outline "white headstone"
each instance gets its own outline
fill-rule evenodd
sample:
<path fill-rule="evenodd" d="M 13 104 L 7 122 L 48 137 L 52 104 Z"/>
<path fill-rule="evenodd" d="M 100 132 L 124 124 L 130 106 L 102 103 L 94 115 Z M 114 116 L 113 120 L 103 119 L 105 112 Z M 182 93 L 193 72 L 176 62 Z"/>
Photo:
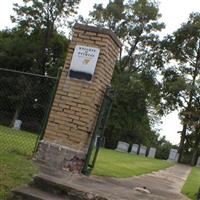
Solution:
<path fill-rule="evenodd" d="M 131 150 L 131 152 L 129 153 L 137 154 L 138 152 L 139 145 L 137 144 L 133 144 Z"/>
<path fill-rule="evenodd" d="M 199 156 L 196 166 L 199 167 L 200 167 L 200 158 Z"/>
<path fill-rule="evenodd" d="M 20 120 L 15 120 L 13 128 L 17 130 L 20 130 L 21 129 L 22 121 Z"/>
<path fill-rule="evenodd" d="M 146 155 L 146 153 L 147 147 L 142 145 L 140 146 L 139 155 L 147 156 Z"/>
<path fill-rule="evenodd" d="M 175 161 L 178 162 L 180 154 L 178 152 L 176 155 Z"/>
<path fill-rule="evenodd" d="M 156 148 L 150 148 L 148 155 L 148 157 L 153 158 L 155 158 L 156 152 Z"/>
<path fill-rule="evenodd" d="M 119 141 L 116 149 L 115 150 L 123 152 L 128 152 L 129 146 L 129 144 L 128 143 Z"/>
<path fill-rule="evenodd" d="M 168 161 L 177 162 L 178 161 L 179 153 L 178 155 L 178 150 L 176 149 L 171 149 L 170 152 L 169 156 Z"/>

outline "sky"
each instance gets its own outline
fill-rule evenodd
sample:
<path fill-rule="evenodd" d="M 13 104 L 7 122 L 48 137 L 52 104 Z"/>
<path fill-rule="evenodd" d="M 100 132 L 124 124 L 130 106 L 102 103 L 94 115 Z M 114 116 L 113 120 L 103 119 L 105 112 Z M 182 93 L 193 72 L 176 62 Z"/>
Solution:
<path fill-rule="evenodd" d="M 200 0 L 159 0 L 160 6 L 159 6 L 162 17 L 160 21 L 164 22 L 166 24 L 166 28 L 161 34 L 162 37 L 166 35 L 171 33 L 181 26 L 181 24 L 187 21 L 188 17 L 191 12 L 200 12 Z M 160 127 L 160 134 L 163 135 L 174 144 L 178 144 L 180 139 L 180 135 L 176 133 L 181 130 L 181 126 L 180 122 L 178 118 L 178 112 L 176 111 L 162 118 L 163 123 Z M 9 16 L 13 14 L 12 8 L 14 3 L 22 2 L 20 0 L 2 0 L 0 8 L 0 29 L 7 27 L 12 27 L 12 24 Z M 78 14 L 87 17 L 90 10 L 91 11 L 95 3 L 100 3 L 107 4 L 110 0 L 81 0 Z"/>

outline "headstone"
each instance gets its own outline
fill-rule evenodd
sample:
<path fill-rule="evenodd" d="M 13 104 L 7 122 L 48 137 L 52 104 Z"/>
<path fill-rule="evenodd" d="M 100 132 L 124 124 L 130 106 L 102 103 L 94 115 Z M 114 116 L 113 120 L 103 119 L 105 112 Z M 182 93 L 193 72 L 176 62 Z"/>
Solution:
<path fill-rule="evenodd" d="M 156 152 L 156 148 L 150 148 L 148 155 L 149 158 L 155 158 Z"/>
<path fill-rule="evenodd" d="M 142 145 L 140 146 L 139 155 L 147 156 L 146 155 L 146 153 L 147 147 Z"/>
<path fill-rule="evenodd" d="M 20 130 L 21 129 L 22 121 L 20 120 L 15 120 L 13 128 L 17 130 Z"/>
<path fill-rule="evenodd" d="M 178 162 L 180 154 L 178 152 L 176 155 L 175 162 Z"/>
<path fill-rule="evenodd" d="M 116 149 L 115 150 L 123 152 L 128 152 L 129 146 L 129 144 L 128 143 L 119 141 Z"/>
<path fill-rule="evenodd" d="M 133 144 L 131 150 L 131 152 L 129 153 L 137 154 L 138 152 L 139 145 L 137 144 Z"/>
<path fill-rule="evenodd" d="M 196 166 L 199 167 L 200 167 L 200 158 L 199 156 Z"/>
<path fill-rule="evenodd" d="M 176 149 L 171 149 L 170 152 L 169 156 L 168 161 L 177 162 L 178 160 L 178 155 L 179 157 L 178 152 L 178 150 Z"/>

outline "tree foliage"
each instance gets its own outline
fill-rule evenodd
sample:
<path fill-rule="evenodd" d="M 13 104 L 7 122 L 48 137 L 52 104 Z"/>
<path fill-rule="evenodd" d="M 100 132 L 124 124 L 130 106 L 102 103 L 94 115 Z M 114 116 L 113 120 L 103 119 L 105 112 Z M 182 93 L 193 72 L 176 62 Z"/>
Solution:
<path fill-rule="evenodd" d="M 23 5 L 15 4 L 14 9 L 16 16 L 12 16 L 11 18 L 13 22 L 17 23 L 18 29 L 23 30 L 23 32 L 36 35 L 35 41 L 40 42 L 40 49 L 38 49 L 36 59 L 37 64 L 40 68 L 40 73 L 45 74 L 48 72 L 52 65 L 52 61 L 54 63 L 58 61 L 52 56 L 57 47 L 54 45 L 55 40 L 59 40 L 60 35 L 58 33 L 58 29 L 62 24 L 66 24 L 68 17 L 76 13 L 76 10 L 80 0 L 52 0 L 54 1 L 46 0 L 23 0 Z"/>
<path fill-rule="evenodd" d="M 76 10 L 80 0 L 23 0 L 23 5 L 17 4 L 19 3 L 14 4 L 14 11 L 15 11 L 17 15 L 16 16 L 12 16 L 11 18 L 13 22 L 17 23 L 18 26 L 22 27 L 27 30 L 44 29 L 49 31 L 49 34 L 57 27 L 61 25 L 63 21 L 64 24 L 68 18 L 68 17 L 76 13 Z"/>
<path fill-rule="evenodd" d="M 57 76 L 58 70 L 59 68 L 63 67 L 69 41 L 58 29 L 62 24 L 66 25 L 66 21 L 68 17 L 76 13 L 76 10 L 80 0 L 71 1 L 59 0 L 50 1 L 48 0 L 23 0 L 23 4 L 14 4 L 15 15 L 11 17 L 12 21 L 17 25 L 11 30 L 4 30 L 0 32 L 0 67 L 3 68 L 45 75 Z M 13 119 L 11 125 L 12 126 L 15 120 L 28 109 L 31 111 L 37 111 L 33 107 L 35 97 L 40 108 L 37 112 L 44 114 L 45 106 L 51 93 L 51 90 L 54 84 L 46 79 L 37 79 L 33 80 L 29 77 L 21 76 L 15 76 L 14 79 L 7 74 L 1 73 L 0 81 L 1 87 L 1 100 L 6 104 L 10 105 L 10 110 L 3 105 L 1 111 L 13 113 Z M 8 88 L 3 88 L 6 84 Z M 33 117 L 34 112 L 30 113 Z M 26 106 L 24 104 L 26 99 Z M 45 96 L 41 94 L 46 94 Z"/>
<path fill-rule="evenodd" d="M 189 18 L 188 22 L 184 23 L 180 28 L 171 35 L 165 38 L 163 42 L 163 46 L 167 53 L 167 62 L 169 63 L 173 61 L 177 61 L 175 65 L 171 67 L 167 67 L 163 72 L 164 77 L 163 86 L 163 95 L 166 102 L 166 106 L 170 109 L 180 109 L 180 116 L 182 121 L 183 127 L 181 138 L 180 147 L 179 151 L 181 156 L 180 157 L 180 162 L 182 157 L 186 143 L 193 138 L 195 145 L 190 146 L 193 148 L 193 157 L 191 162 L 194 166 L 198 155 L 198 150 L 200 145 L 199 134 L 200 136 L 199 127 L 199 108 L 200 102 L 199 96 L 200 92 L 199 88 L 200 78 L 199 74 L 200 70 L 200 13 L 192 13 Z M 189 137 L 188 134 L 194 135 L 196 137 Z"/>
<path fill-rule="evenodd" d="M 15 69 L 15 70 L 35 73 L 42 74 L 42 70 L 40 64 L 39 64 L 41 56 L 42 40 L 41 36 L 40 31 L 35 31 L 30 34 L 28 34 L 20 30 L 12 29 L 14 30 L 5 30 L 0 32 L 0 64 L 1 68 Z M 53 75 L 51 76 L 56 76 L 59 68 L 63 66 L 69 41 L 64 35 L 55 32 L 49 43 L 48 58 L 48 66 L 45 70 L 46 74 Z"/>
<path fill-rule="evenodd" d="M 115 148 L 117 141 L 122 140 L 131 143 L 137 143 L 158 148 L 157 158 L 166 159 L 172 144 L 160 137 L 155 127 L 164 111 L 168 112 L 172 110 L 179 109 L 183 126 L 180 152 L 186 155 L 193 154 L 193 164 L 199 152 L 199 116 L 200 100 L 199 96 L 200 36 L 200 15 L 196 13 L 191 14 L 189 20 L 171 35 L 162 40 L 159 37 L 159 33 L 165 26 L 160 20 L 159 6 L 157 2 L 152 0 L 110 0 L 106 7 L 101 4 L 95 4 L 93 11 L 90 12 L 90 18 L 85 20 L 85 22 L 108 28 L 115 32 L 124 45 L 121 57 L 117 62 L 112 82 L 112 86 L 116 93 L 111 114 L 105 134 L 107 147 Z M 14 10 L 16 15 L 12 16 L 12 21 L 17 24 L 13 30 L 0 31 L 0 63 L 1 67 L 42 74 L 56 76 L 58 69 L 63 66 L 67 48 L 69 41 L 60 31 L 61 26 L 67 24 L 67 19 L 76 13 L 80 0 L 23 0 L 23 4 L 14 4 Z M 8 84 L 15 83 L 22 88 L 32 88 L 31 96 L 39 96 L 37 90 L 37 86 L 22 77 L 14 81 L 7 77 Z M 16 112 L 21 109 L 20 104 L 28 95 L 30 96 L 29 90 L 25 90 L 24 97 L 20 91 L 18 96 L 10 95 L 8 100 L 15 99 L 18 103 L 13 110 Z M 48 83 L 44 83 L 44 90 L 48 88 Z M 34 99 L 32 99 L 29 104 L 34 105 Z M 39 98 L 41 105 L 43 101 Z M 39 86 L 42 81 L 38 81 Z"/>
<path fill-rule="evenodd" d="M 143 143 L 150 146 L 155 144 L 159 137 L 153 127 L 156 121 L 159 122 L 157 115 L 159 112 L 160 93 L 159 93 L 161 86 L 157 78 L 160 68 L 162 68 L 162 53 L 160 50 L 160 41 L 157 32 L 161 31 L 164 26 L 164 24 L 158 21 L 161 16 L 159 13 L 158 3 L 147 0 L 132 0 L 127 2 L 123 0 L 113 0 L 108 3 L 106 7 L 101 4 L 96 4 L 93 11 L 90 13 L 91 19 L 91 23 L 108 28 L 114 31 L 124 44 L 123 58 L 117 63 L 112 82 L 112 85 L 116 92 L 116 96 L 110 118 L 108 127 L 106 133 L 107 143 L 109 147 L 114 147 L 119 139 L 126 141 L 139 143 Z"/>

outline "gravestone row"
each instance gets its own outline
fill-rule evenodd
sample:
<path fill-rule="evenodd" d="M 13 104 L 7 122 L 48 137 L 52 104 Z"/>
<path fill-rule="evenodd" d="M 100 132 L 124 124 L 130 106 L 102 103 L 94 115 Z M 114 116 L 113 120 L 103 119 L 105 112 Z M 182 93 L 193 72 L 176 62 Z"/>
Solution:
<path fill-rule="evenodd" d="M 134 154 L 138 154 L 142 156 L 146 156 L 147 152 L 147 147 L 143 145 L 133 144 L 131 149 L 130 153 Z M 129 146 L 129 144 L 125 142 L 119 141 L 116 149 L 114 150 L 122 152 L 128 152 L 130 144 Z M 156 148 L 152 148 L 152 146 L 149 150 L 148 155 L 148 157 L 153 158 L 155 158 L 156 150 Z"/>
<path fill-rule="evenodd" d="M 148 155 L 147 154 L 147 147 L 142 145 L 134 144 L 133 144 L 131 148 L 131 149 L 130 153 L 133 154 L 137 155 L 137 154 L 142 156 L 146 156 L 150 158 L 155 158 L 156 152 L 156 148 L 151 147 L 149 150 Z M 178 150 L 176 149 L 171 149 L 169 154 L 168 161 L 171 162 L 178 162 L 179 156 Z M 119 151 L 124 152 L 128 152 L 130 144 L 129 146 L 129 144 L 125 142 L 119 141 L 116 150 Z M 196 166 L 199 167 L 200 167 L 200 158 L 199 156 Z"/>
<path fill-rule="evenodd" d="M 178 150 L 176 149 L 171 149 L 170 152 L 168 159 L 168 161 L 173 162 L 178 162 L 179 156 Z"/>
<path fill-rule="evenodd" d="M 170 152 L 169 156 L 168 161 L 173 162 L 178 162 L 178 161 L 180 154 L 179 154 L 177 149 L 171 149 Z M 200 156 L 197 161 L 197 162 L 196 166 L 199 167 L 200 167 Z"/>

